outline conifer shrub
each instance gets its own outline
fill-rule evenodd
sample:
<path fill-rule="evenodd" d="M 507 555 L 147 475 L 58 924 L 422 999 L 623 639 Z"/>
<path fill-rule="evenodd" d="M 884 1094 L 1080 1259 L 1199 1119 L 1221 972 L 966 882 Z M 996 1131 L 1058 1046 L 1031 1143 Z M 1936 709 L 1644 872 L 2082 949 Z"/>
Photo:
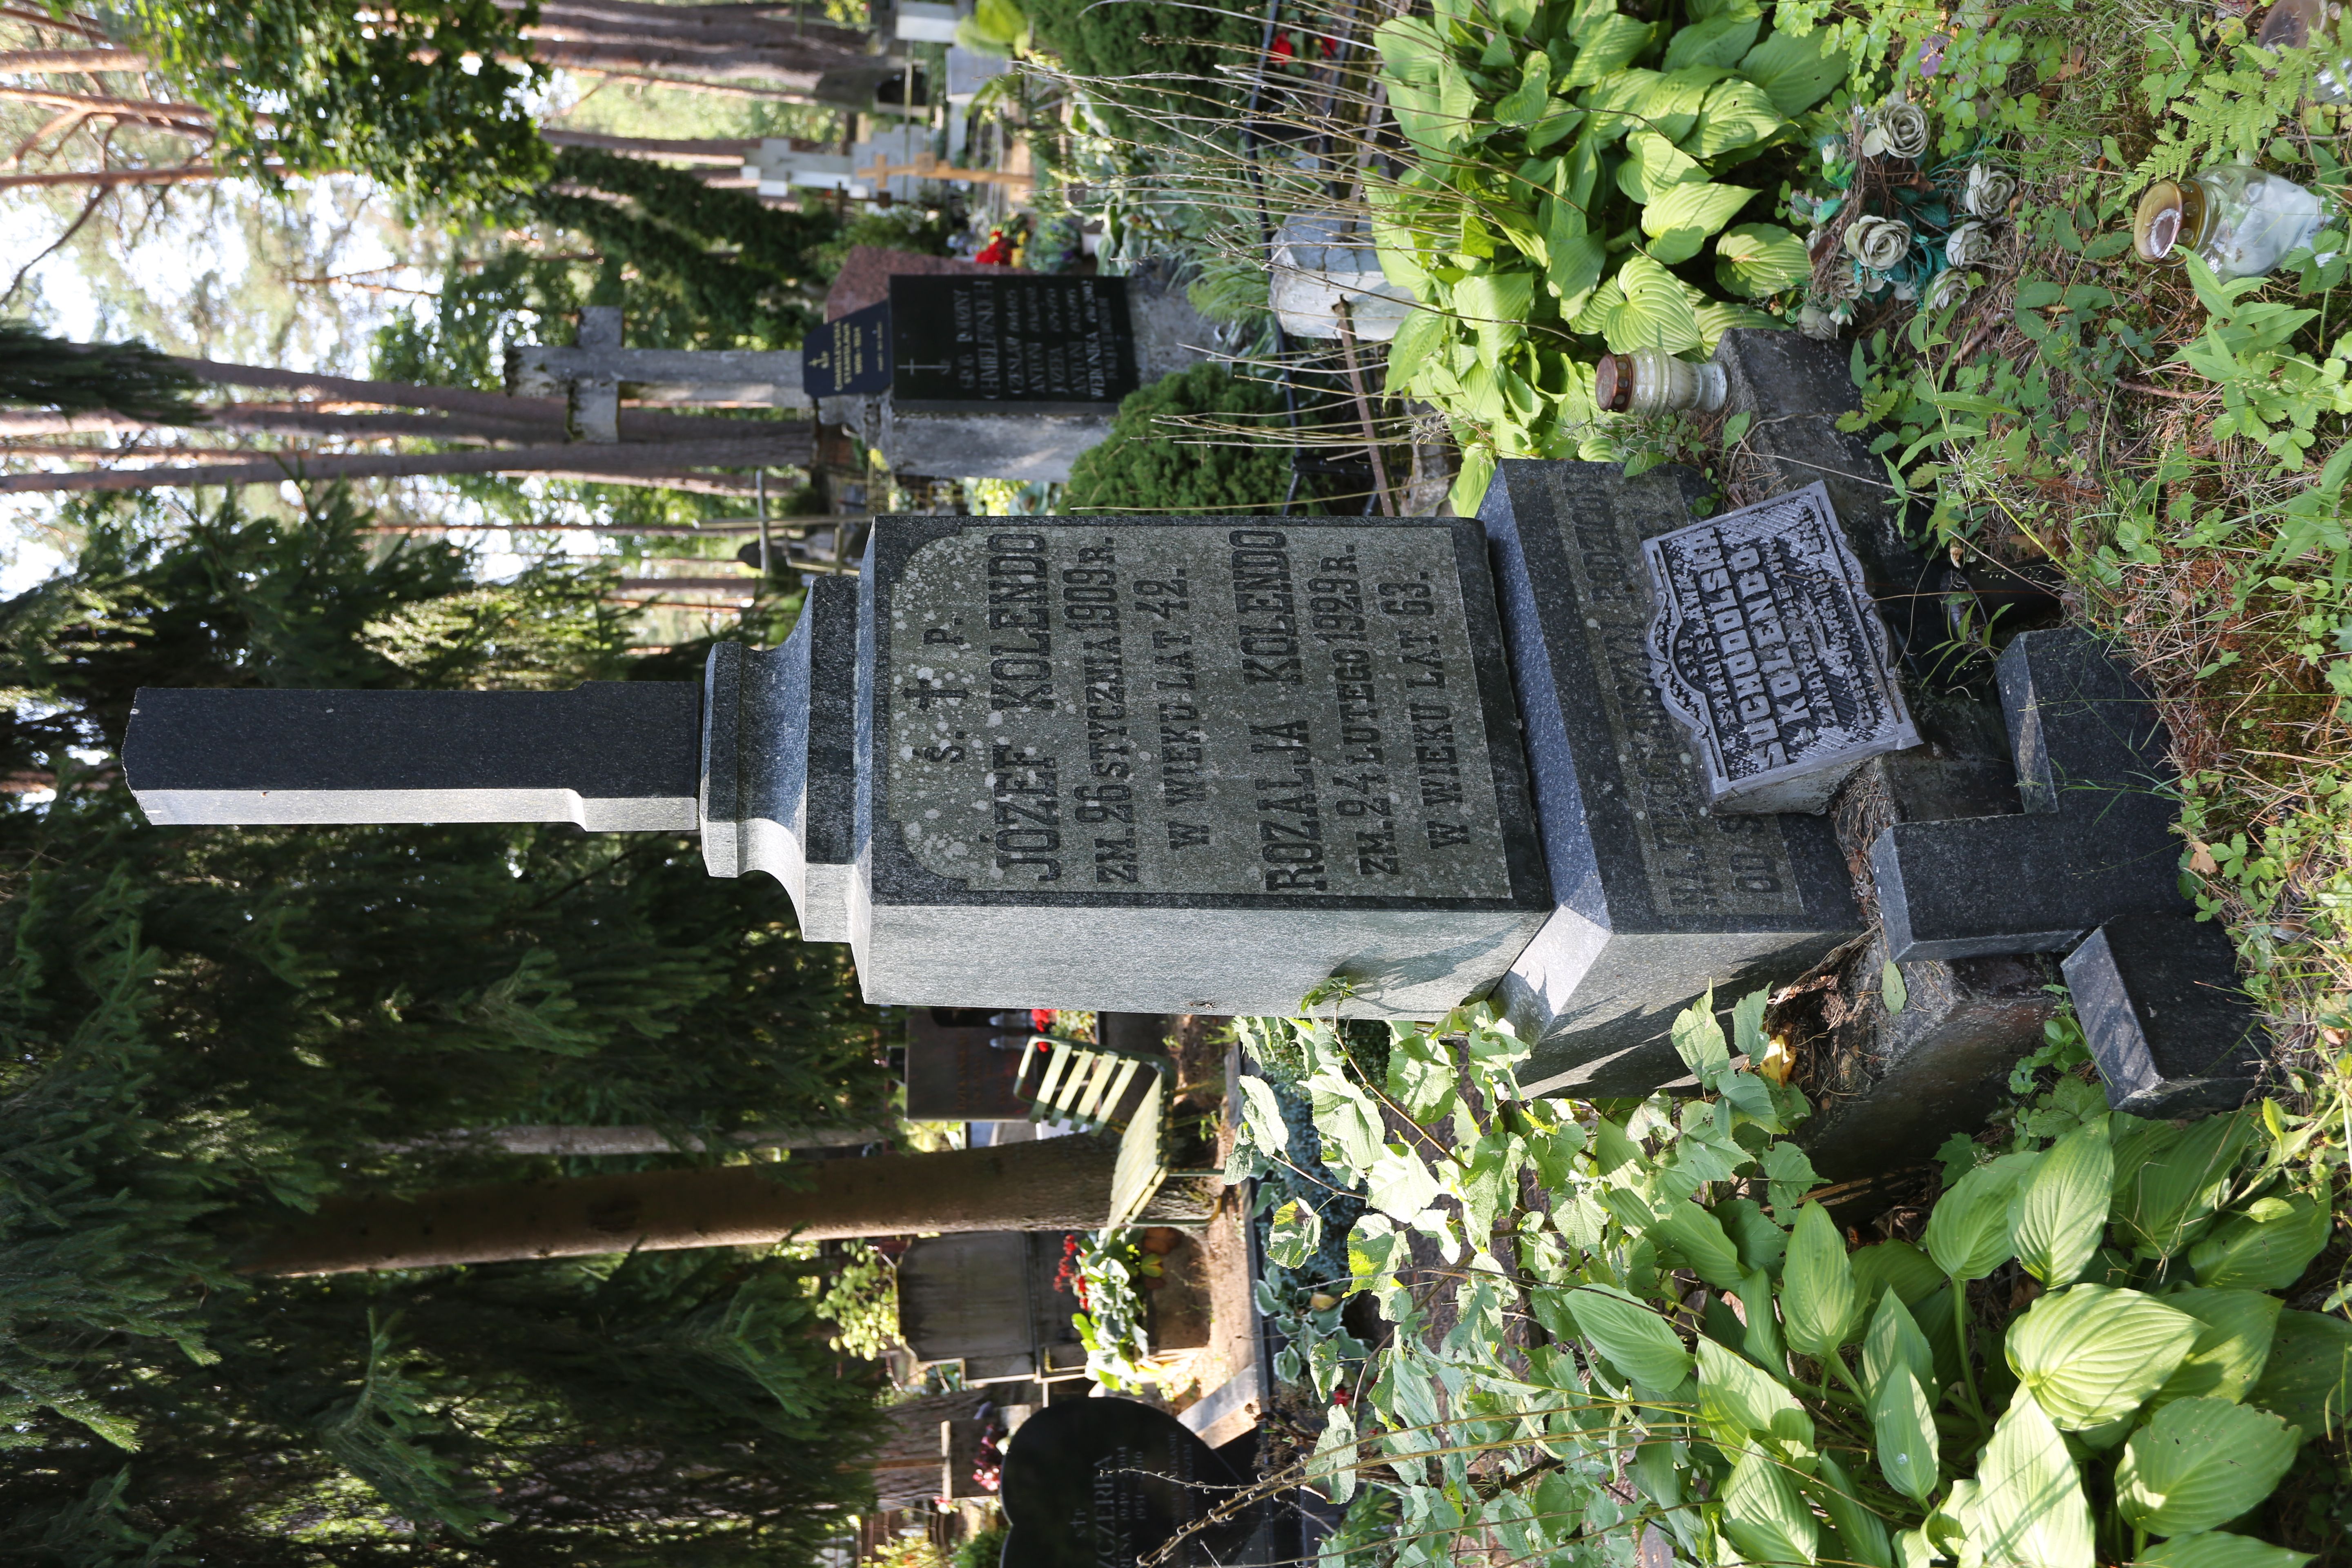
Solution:
<path fill-rule="evenodd" d="M 1214 515 L 1278 511 L 1291 482 L 1287 447 L 1234 434 L 1221 436 L 1172 423 L 1189 417 L 1209 420 L 1224 426 L 1275 428 L 1283 418 L 1280 397 L 1265 384 L 1230 376 L 1221 365 L 1203 363 L 1144 387 L 1123 400 L 1109 438 L 1078 457 L 1064 500 L 1065 510 L 1074 512 L 1184 512 Z"/>

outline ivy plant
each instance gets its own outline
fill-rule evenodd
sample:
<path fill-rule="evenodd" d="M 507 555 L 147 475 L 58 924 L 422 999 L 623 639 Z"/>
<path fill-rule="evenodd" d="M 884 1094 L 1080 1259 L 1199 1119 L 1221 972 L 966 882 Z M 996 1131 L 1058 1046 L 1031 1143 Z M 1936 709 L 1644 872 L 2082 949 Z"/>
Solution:
<path fill-rule="evenodd" d="M 1596 428 L 1591 369 L 1601 352 L 1707 350 L 1732 326 L 1780 324 L 1754 304 L 1806 282 L 1812 268 L 1802 240 L 1769 218 L 1778 205 L 1768 155 L 1806 140 L 1805 115 L 1844 78 L 1845 63 L 1814 38 L 1770 31 L 1757 0 L 1682 0 L 1679 26 L 1639 20 L 1603 0 L 1437 0 L 1431 14 L 1386 21 L 1378 30 L 1379 77 L 1412 161 L 1394 181 L 1371 189 L 1377 247 L 1385 275 L 1424 305 L 1399 331 L 1390 351 L 1388 391 L 1427 400 L 1448 415 L 1465 452 L 1455 507 L 1474 510 L 1498 457 L 1607 456 Z"/>
<path fill-rule="evenodd" d="M 1349 1507 L 1322 1565 L 1448 1563 L 1464 1531 L 1488 1531 L 1515 1561 L 1629 1564 L 1643 1546 L 1696 1563 L 2016 1564 L 2063 1568 L 2130 1561 L 2184 1568 L 2294 1568 L 2308 1558 L 2231 1530 L 2278 1486 L 2305 1442 L 2344 1422 L 2352 1322 L 2284 1308 L 2281 1296 L 2326 1245 L 2332 1222 L 2325 1194 L 2296 1190 L 2285 1122 L 2261 1108 L 2185 1125 L 2143 1121 L 2075 1095 L 2066 1116 L 1957 1173 L 1917 1236 L 1859 1245 L 1817 1201 L 1811 1162 L 1786 1136 L 1808 1109 L 1801 1094 L 1741 1065 L 1768 1060 L 1760 992 L 1734 1006 L 1727 1037 L 1708 998 L 1675 1020 L 1672 1040 L 1704 1092 L 1680 1102 L 1661 1095 L 1612 1116 L 1587 1103 L 1523 1096 L 1512 1072 L 1528 1049 L 1482 1006 L 1428 1028 L 1398 1026 L 1383 1079 L 1366 1076 L 1326 1022 L 1271 1019 L 1302 1057 L 1325 1166 L 1360 1184 L 1370 1205 L 1349 1238 L 1349 1293 L 1371 1292 L 1394 1332 L 1360 1364 L 1313 1369 L 1331 1409 L 1306 1476 Z M 1244 1137 L 1260 1152 L 1283 1146 L 1277 1107 L 1262 1085 L 1244 1088 Z M 1444 1258 L 1436 1288 L 1405 1257 L 1416 1233 Z"/>

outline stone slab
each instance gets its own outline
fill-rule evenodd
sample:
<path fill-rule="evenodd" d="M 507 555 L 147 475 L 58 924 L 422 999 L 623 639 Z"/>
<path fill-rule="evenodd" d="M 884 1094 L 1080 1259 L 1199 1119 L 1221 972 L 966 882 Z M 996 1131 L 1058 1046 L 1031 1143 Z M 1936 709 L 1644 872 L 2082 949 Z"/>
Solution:
<path fill-rule="evenodd" d="M 1819 816 L 1712 815 L 1688 736 L 1667 714 L 1651 671 L 1648 639 L 1654 606 L 1643 544 L 1689 523 L 1706 491 L 1696 473 L 1664 466 L 1629 479 L 1613 465 L 1505 461 L 1479 512 L 1495 542 L 1496 571 L 1555 911 L 1500 983 L 1496 994 L 1535 1052 L 1520 1077 L 1531 1093 L 1557 1088 L 1589 1094 L 1643 1093 L 1685 1075 L 1666 1037 L 1673 1016 L 1713 984 L 1727 1001 L 1758 985 L 1792 978 L 1860 928 L 1861 917 L 1829 824 Z"/>
<path fill-rule="evenodd" d="M 1136 1563 L 1231 1499 L 1248 1479 L 1171 1415 L 1134 1400 L 1091 1398 L 1050 1405 L 1024 1422 L 1005 1450 L 1002 1502 L 1010 1527 L 1002 1568 L 1102 1568 Z M 1240 1561 L 1269 1507 L 1260 1500 L 1183 1538 L 1166 1560 L 1167 1568 L 1214 1568 Z"/>
<path fill-rule="evenodd" d="M 2241 990 L 2234 950 L 2221 927 L 2181 914 L 2116 920 L 2102 926 L 2063 962 L 2063 973 L 2113 1108 L 2144 1117 L 2176 1118 L 2233 1110 L 2256 1088 L 2267 1061 L 2268 1038 L 2258 1016 Z"/>
<path fill-rule="evenodd" d="M 848 941 L 847 892 L 855 854 L 853 789 L 856 664 L 856 590 L 852 581 L 834 574 L 809 578 L 803 610 L 784 645 L 761 651 L 730 641 L 717 644 L 706 667 L 700 808 L 705 868 L 715 877 L 765 871 L 782 882 L 792 898 L 805 941 Z"/>
<path fill-rule="evenodd" d="M 1469 521 L 1194 519 L 1042 521 L 908 517 L 877 519 L 862 585 L 857 879 L 853 890 L 853 940 L 868 999 L 885 1003 L 1250 1014 L 1287 1010 L 1337 977 L 1335 1004 L 1352 1016 L 1434 1016 L 1492 984 L 1549 909 L 1509 697 L 1482 531 Z"/>
<path fill-rule="evenodd" d="M 1920 744 L 1890 661 L 1887 637 L 1823 486 L 1817 484 L 1650 539 L 1643 546 L 1659 605 L 1649 639 L 1653 675 L 1667 710 L 1690 733 L 1712 811 L 1721 813 L 1819 812 L 1862 761 Z"/>
<path fill-rule="evenodd" d="M 2025 812 L 2014 816 L 1897 823 L 1886 828 L 1871 847 L 1871 859 L 1890 954 L 1898 962 L 2071 950 L 2093 929 L 2111 919 L 2175 914 L 2189 908 L 2179 889 L 2179 841 L 2173 835 L 2168 741 L 2152 700 L 2102 644 L 2080 629 L 2027 632 L 2012 639 L 1999 659 L 1999 682 Z"/>
<path fill-rule="evenodd" d="M 143 811 L 157 825 L 317 825 L 369 823 L 571 822 L 593 831 L 690 831 L 695 827 L 700 694 L 692 683 L 592 682 L 563 691 L 281 690 L 140 689 L 122 749 L 125 773 Z"/>

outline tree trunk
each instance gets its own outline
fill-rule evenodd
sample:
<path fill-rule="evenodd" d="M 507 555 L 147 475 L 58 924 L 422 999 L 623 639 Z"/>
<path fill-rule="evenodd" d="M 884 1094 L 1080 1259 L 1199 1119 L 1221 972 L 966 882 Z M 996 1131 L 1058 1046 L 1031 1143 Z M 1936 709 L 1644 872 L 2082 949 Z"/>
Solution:
<path fill-rule="evenodd" d="M 248 1249 L 242 1271 L 268 1275 L 318 1274 L 720 1246 L 766 1246 L 791 1237 L 816 1240 L 907 1234 L 1001 1230 L 1077 1230 L 1099 1227 L 1107 1215 L 1118 1150 L 1108 1138 L 1075 1136 L 973 1150 L 479 1185 L 425 1194 L 413 1200 L 375 1197 L 331 1200 L 310 1217 L 261 1240 Z M 1206 1217 L 1199 1194 L 1181 1187 L 1163 1194 L 1150 1219 Z"/>
<path fill-rule="evenodd" d="M 388 1152 L 478 1150 L 513 1154 L 595 1157 L 702 1151 L 703 1141 L 689 1137 L 677 1145 L 657 1128 L 640 1125 L 512 1125 L 462 1131 L 376 1146 Z M 880 1128 L 821 1129 L 779 1128 L 742 1131 L 730 1135 L 728 1142 L 743 1148 L 801 1148 L 855 1147 L 890 1140 L 890 1131 Z"/>
<path fill-rule="evenodd" d="M 604 152 L 623 156 L 734 169 L 759 153 L 762 142 L 758 138 L 716 139 L 672 139 L 622 136 L 543 126 L 540 133 L 549 144 L 561 148 L 578 148 Z M 791 138 L 794 150 L 814 150 L 818 143 Z"/>
<path fill-rule="evenodd" d="M 317 455 L 293 452 L 246 461 L 0 476 L 0 494 L 141 490 L 161 488 L 273 484 L 288 479 L 403 478 L 472 474 L 537 474 L 595 482 L 681 473 L 698 468 L 798 467 L 810 460 L 810 440 L 803 427 L 773 424 L 777 434 L 769 439 L 685 442 L 653 441 L 606 445 L 572 444 L 478 452 Z"/>
<path fill-rule="evenodd" d="M 245 171 L 205 165 L 78 171 L 0 177 L 0 189 L 76 186 L 102 187 L 201 183 L 240 176 Z"/>
<path fill-rule="evenodd" d="M 226 385 L 275 388 L 333 400 L 391 407 L 435 408 L 510 419 L 526 418 L 561 427 L 567 416 L 562 400 L 521 398 L 466 388 L 350 378 L 276 368 L 187 358 L 173 358 L 173 365 L 201 381 Z"/>

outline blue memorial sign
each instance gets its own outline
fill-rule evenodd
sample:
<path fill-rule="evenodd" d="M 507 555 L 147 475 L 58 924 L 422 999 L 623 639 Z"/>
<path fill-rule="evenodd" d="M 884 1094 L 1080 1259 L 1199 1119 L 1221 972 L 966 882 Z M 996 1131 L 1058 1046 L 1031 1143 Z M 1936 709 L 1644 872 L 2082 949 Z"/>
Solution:
<path fill-rule="evenodd" d="M 878 394 L 891 388 L 890 304 L 883 301 L 826 322 L 809 334 L 803 347 L 803 390 L 813 398 Z"/>
<path fill-rule="evenodd" d="M 1049 405 L 1087 410 L 1116 404 L 1139 385 L 1136 353 L 1125 279 L 1020 275 L 1002 277 L 959 274 L 943 276 L 898 275 L 890 278 L 893 396 L 898 405 L 1018 404 L 1044 413 Z"/>

